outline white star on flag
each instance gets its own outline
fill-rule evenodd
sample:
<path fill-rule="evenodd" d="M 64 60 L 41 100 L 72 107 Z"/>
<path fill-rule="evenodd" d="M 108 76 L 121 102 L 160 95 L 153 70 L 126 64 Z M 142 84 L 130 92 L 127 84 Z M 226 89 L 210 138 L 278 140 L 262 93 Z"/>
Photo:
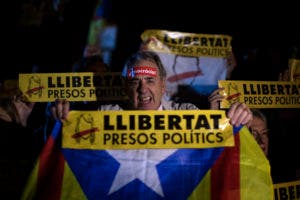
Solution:
<path fill-rule="evenodd" d="M 164 195 L 156 168 L 156 165 L 169 156 L 174 153 L 178 149 L 157 149 L 153 150 L 145 149 L 140 150 L 108 150 L 107 152 L 120 163 L 120 167 L 115 177 L 109 192 L 110 195 L 115 192 L 127 184 L 136 179 L 138 179 L 158 194 L 163 197 Z"/>

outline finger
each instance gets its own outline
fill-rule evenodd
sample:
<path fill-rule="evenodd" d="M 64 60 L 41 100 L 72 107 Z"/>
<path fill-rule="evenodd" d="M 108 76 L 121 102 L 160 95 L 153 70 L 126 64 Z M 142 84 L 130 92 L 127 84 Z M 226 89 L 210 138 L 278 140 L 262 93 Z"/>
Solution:
<path fill-rule="evenodd" d="M 52 115 L 55 120 L 61 120 L 63 107 L 63 101 L 58 99 L 57 99 L 54 104 L 50 107 L 50 110 Z"/>
<path fill-rule="evenodd" d="M 219 102 L 225 98 L 224 96 L 219 93 L 219 91 L 223 90 L 223 88 L 220 88 L 216 90 L 208 97 L 208 102 L 209 100 L 210 104 L 217 104 L 215 103 L 219 104 Z M 219 107 L 218 104 L 217 107 Z"/>
<path fill-rule="evenodd" d="M 247 123 L 251 118 L 250 114 L 249 114 L 250 112 L 246 109 L 243 110 L 242 109 L 239 115 L 238 115 L 236 120 L 235 123 L 236 126 L 243 125 L 247 124 Z"/>
<path fill-rule="evenodd" d="M 219 88 L 215 90 L 214 90 L 209 97 L 212 97 L 216 95 L 220 94 L 221 91 L 225 89 L 223 88 Z"/>
<path fill-rule="evenodd" d="M 56 115 L 58 119 L 61 119 L 63 114 L 62 111 L 63 113 L 63 101 L 61 100 L 56 100 L 55 103 L 56 111 Z"/>
<path fill-rule="evenodd" d="M 213 96 L 217 95 L 219 93 L 219 89 L 214 90 L 211 94 L 210 97 Z"/>
<path fill-rule="evenodd" d="M 235 102 L 230 108 L 228 114 L 228 118 L 230 119 L 230 123 L 233 125 L 238 126 L 242 124 L 246 124 L 248 122 L 252 119 L 252 113 L 248 107 L 243 103 Z"/>
<path fill-rule="evenodd" d="M 212 109 L 219 109 L 220 102 L 224 99 L 224 97 L 220 95 L 216 95 L 218 96 L 214 96 L 213 98 L 209 99 L 210 107 Z"/>
<path fill-rule="evenodd" d="M 231 119 L 233 116 L 237 108 L 237 107 L 239 104 L 240 103 L 236 102 L 232 104 L 231 105 L 227 113 L 227 117 Z"/>
<path fill-rule="evenodd" d="M 27 105 L 26 106 L 30 109 L 32 110 L 35 104 L 35 102 L 29 102 L 25 104 Z"/>
<path fill-rule="evenodd" d="M 209 100 L 212 102 L 213 101 L 220 101 L 224 99 L 224 96 L 221 95 L 217 95 L 213 97 Z"/>
<path fill-rule="evenodd" d="M 70 103 L 67 101 L 65 99 L 62 103 L 62 114 L 61 119 L 66 119 L 68 115 L 70 108 Z"/>
<path fill-rule="evenodd" d="M 52 115 L 55 120 L 59 120 L 59 118 L 57 112 L 58 114 L 57 109 L 55 106 L 51 106 L 53 107 L 50 107 L 50 110 Z"/>
<path fill-rule="evenodd" d="M 245 125 L 250 123 L 253 119 L 253 115 L 250 109 L 248 107 L 245 111 L 244 109 L 245 117 L 241 120 L 241 124 Z"/>
<path fill-rule="evenodd" d="M 235 123 L 236 126 L 243 125 L 250 123 L 252 121 L 253 117 L 252 113 L 248 107 L 243 103 L 242 105 L 241 103 L 241 105 L 237 107 L 237 111 L 236 112 L 238 113 L 236 117 L 237 117 L 237 120 L 235 121 L 236 125 Z"/>

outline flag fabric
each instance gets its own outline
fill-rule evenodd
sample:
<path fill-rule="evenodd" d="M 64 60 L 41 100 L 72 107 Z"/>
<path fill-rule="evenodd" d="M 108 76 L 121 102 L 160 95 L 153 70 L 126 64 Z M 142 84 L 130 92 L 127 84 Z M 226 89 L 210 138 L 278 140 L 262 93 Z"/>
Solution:
<path fill-rule="evenodd" d="M 97 1 L 93 17 L 90 22 L 88 34 L 87 41 L 85 48 L 84 47 L 83 57 L 101 56 L 105 64 L 110 65 L 112 53 L 113 50 L 115 50 L 116 46 L 118 27 L 115 23 L 110 20 L 111 16 L 112 2 L 111 0 L 97 0 Z"/>
<path fill-rule="evenodd" d="M 235 138 L 235 147 L 196 149 L 150 149 L 128 150 L 102 150 L 68 149 L 61 148 L 61 125 L 58 121 L 40 156 L 24 191 L 22 199 L 49 199 L 53 200 L 74 199 L 152 199 L 195 199 L 214 200 L 218 199 L 227 200 L 261 199 L 266 200 L 273 200 L 273 187 L 269 162 L 246 127 L 234 128 Z"/>

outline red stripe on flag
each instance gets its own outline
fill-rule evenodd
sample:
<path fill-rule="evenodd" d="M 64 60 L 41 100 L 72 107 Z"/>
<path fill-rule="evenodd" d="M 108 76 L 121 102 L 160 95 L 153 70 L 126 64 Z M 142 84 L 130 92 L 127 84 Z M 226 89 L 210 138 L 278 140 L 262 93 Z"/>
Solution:
<path fill-rule="evenodd" d="M 40 156 L 39 162 L 39 166 L 37 186 L 37 199 L 50 200 L 56 199 L 60 199 L 61 195 L 62 186 L 64 170 L 64 158 L 60 149 L 59 142 L 55 140 L 52 136 L 50 136 Z"/>
<path fill-rule="evenodd" d="M 220 200 L 218 199 L 227 200 L 240 200 L 240 139 L 238 132 L 235 136 L 235 147 L 225 147 L 224 150 L 213 166 L 211 170 L 211 200 Z"/>

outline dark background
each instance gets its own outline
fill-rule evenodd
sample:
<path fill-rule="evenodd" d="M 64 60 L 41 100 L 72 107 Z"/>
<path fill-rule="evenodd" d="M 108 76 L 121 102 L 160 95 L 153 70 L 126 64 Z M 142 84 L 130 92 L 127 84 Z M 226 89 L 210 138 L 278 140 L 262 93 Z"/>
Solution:
<path fill-rule="evenodd" d="M 233 36 L 232 46 L 238 62 L 232 78 L 243 80 L 278 80 L 278 74 L 288 67 L 288 59 L 291 55 L 291 49 L 299 46 L 300 33 L 299 28 L 299 13 L 298 6 L 281 2 L 277 4 L 273 1 L 264 5 L 258 2 L 250 1 L 243 1 L 239 3 L 195 1 L 186 0 L 181 2 L 173 1 L 140 1 L 136 2 L 117 0 L 112 0 L 109 15 L 109 20 L 118 25 L 117 47 L 113 54 L 111 69 L 118 72 L 128 56 L 139 48 L 140 36 L 145 29 L 162 29 L 176 31 L 196 33 L 227 34 Z M 42 14 L 41 23 L 33 25 L 24 24 L 19 21 L 24 15 L 24 3 L 33 2 L 38 8 L 42 1 L 32 1 L 18 0 L 4 17 L 2 25 L 3 63 L 1 69 L 1 79 L 15 77 L 18 73 L 31 72 L 33 64 L 39 66 L 39 72 L 69 72 L 72 65 L 82 57 L 83 50 L 86 43 L 89 25 L 96 4 L 95 0 L 86 1 L 78 0 L 65 0 L 59 13 L 49 11 L 41 13 L 30 11 L 33 17 Z M 296 168 L 300 168 L 298 156 L 299 152 L 299 135 L 295 130 L 299 129 L 299 109 L 266 109 L 266 113 L 269 121 L 270 133 L 270 152 L 269 157 L 272 167 L 272 174 L 275 182 L 282 182 L 295 180 Z M 252 62 L 245 61 L 244 56 L 254 49 L 260 50 Z"/>
<path fill-rule="evenodd" d="M 238 58 L 252 48 L 260 48 L 265 56 L 263 67 L 254 68 L 248 78 L 258 79 L 263 78 L 277 79 L 277 73 L 287 66 L 287 58 L 291 47 L 299 44 L 300 33 L 297 29 L 299 16 L 296 11 L 297 6 L 292 4 L 286 5 L 284 3 L 267 5 L 252 1 L 237 3 L 196 1 L 186 0 L 181 2 L 167 1 L 125 1 L 111 0 L 111 5 L 107 6 L 109 20 L 118 25 L 117 47 L 113 54 L 112 69 L 116 71 L 121 68 L 126 58 L 137 49 L 141 41 L 140 34 L 146 29 L 161 29 L 186 32 L 199 33 L 224 34 L 231 35 L 233 39 L 232 44 L 234 52 Z M 3 42 L 9 45 L 5 52 L 4 60 L 11 67 L 2 67 L 1 70 L 13 72 L 32 71 L 32 65 L 40 65 L 40 71 L 69 71 L 72 65 L 81 57 L 87 38 L 89 24 L 93 16 L 96 0 L 83 1 L 79 0 L 61 0 L 61 9 L 57 12 L 51 12 L 45 8 L 41 13 L 26 10 L 23 6 L 31 2 L 38 11 L 42 3 L 51 1 L 18 0 L 14 6 L 14 12 L 9 12 L 9 16 L 5 15 L 4 20 L 9 27 L 13 26 L 13 33 L 9 29 L 2 29 L 7 35 Z M 34 25 L 22 24 L 21 20 L 28 12 L 35 16 L 42 15 L 40 24 Z M 277 63 L 271 62 L 274 52 L 277 56 Z M 248 69 L 242 67 L 242 71 Z"/>

